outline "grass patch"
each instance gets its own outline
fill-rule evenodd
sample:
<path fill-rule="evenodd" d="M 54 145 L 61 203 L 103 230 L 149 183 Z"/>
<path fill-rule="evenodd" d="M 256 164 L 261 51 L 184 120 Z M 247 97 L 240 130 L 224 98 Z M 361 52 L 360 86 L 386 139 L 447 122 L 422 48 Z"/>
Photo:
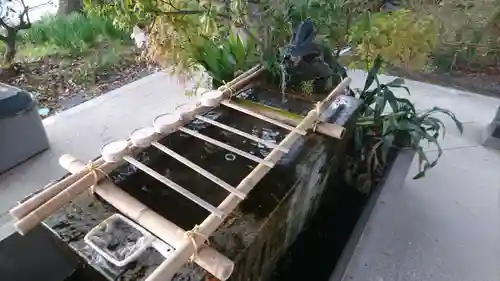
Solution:
<path fill-rule="evenodd" d="M 27 44 L 23 44 L 19 49 L 17 56 L 17 60 L 28 61 L 36 59 L 43 57 L 55 55 L 70 56 L 70 50 L 64 49 L 56 45 L 48 43 L 44 44 L 36 45 L 29 43 Z"/>
<path fill-rule="evenodd" d="M 113 46 L 113 51 L 120 51 L 129 50 L 134 48 L 133 41 L 129 38 L 129 33 L 114 26 L 110 20 L 105 18 L 94 16 L 88 16 L 78 13 L 60 16 L 48 16 L 34 23 L 30 29 L 19 32 L 17 43 L 17 54 L 15 60 L 20 61 L 30 61 L 49 56 L 67 57 L 85 55 L 91 55 L 91 58 L 100 56 L 99 52 L 109 53 L 101 47 L 108 45 Z M 4 44 L 0 44 L 0 54 L 4 52 L 5 48 Z M 114 54 L 120 57 L 120 53 Z"/>
<path fill-rule="evenodd" d="M 115 27 L 109 18 L 74 13 L 69 15 L 57 16 L 48 16 L 33 23 L 31 28 L 18 33 L 16 61 L 34 69 L 45 69 L 58 77 L 65 77 L 61 80 L 51 82 L 62 84 L 68 82 L 72 85 L 83 85 L 91 87 L 104 79 L 109 75 L 113 77 L 113 71 L 119 71 L 124 68 L 135 63 L 138 53 L 133 41 L 130 37 L 130 32 Z M 0 43 L 0 53 L 5 50 L 5 45 Z M 54 87 L 53 91 L 58 92 L 60 88 L 65 88 L 66 86 Z"/>
<path fill-rule="evenodd" d="M 115 27 L 109 19 L 93 16 L 88 16 L 78 13 L 74 13 L 66 16 L 50 16 L 42 19 L 34 23 L 32 27 L 21 34 L 21 40 L 22 44 L 30 44 L 36 46 L 54 46 L 61 49 L 65 49 L 74 52 L 81 52 L 90 48 L 103 41 L 121 41 L 125 44 L 132 44 L 128 33 Z"/>
<path fill-rule="evenodd" d="M 47 16 L 33 23 L 31 28 L 18 33 L 16 61 L 27 63 L 50 58 L 47 62 L 53 64 L 57 64 L 64 69 L 64 75 L 76 83 L 85 84 L 93 84 L 100 72 L 104 72 L 116 65 L 129 63 L 135 59 L 137 54 L 135 46 L 128 32 L 115 27 L 110 19 L 96 16 L 88 16 L 78 13 L 68 15 L 58 16 Z M 5 46 L 0 43 L 0 52 L 4 52 Z"/>

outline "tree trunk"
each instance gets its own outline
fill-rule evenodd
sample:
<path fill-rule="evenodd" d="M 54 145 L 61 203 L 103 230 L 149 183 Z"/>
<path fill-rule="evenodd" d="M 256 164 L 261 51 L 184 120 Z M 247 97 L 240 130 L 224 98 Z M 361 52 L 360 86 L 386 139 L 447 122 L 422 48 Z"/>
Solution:
<path fill-rule="evenodd" d="M 65 15 L 69 14 L 73 12 L 82 12 L 83 10 L 83 5 L 82 0 L 58 0 L 59 4 L 57 14 L 60 15 Z"/>
<path fill-rule="evenodd" d="M 12 63 L 15 57 L 16 53 L 16 40 L 17 30 L 12 28 L 7 28 L 7 32 L 5 44 L 4 60 L 4 64 L 9 65 L 9 67 Z"/>

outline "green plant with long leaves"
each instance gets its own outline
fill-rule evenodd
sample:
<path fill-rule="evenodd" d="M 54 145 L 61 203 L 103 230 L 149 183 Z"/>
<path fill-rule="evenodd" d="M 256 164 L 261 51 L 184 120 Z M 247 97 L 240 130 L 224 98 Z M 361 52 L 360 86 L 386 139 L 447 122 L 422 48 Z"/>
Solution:
<path fill-rule="evenodd" d="M 129 29 L 137 23 L 141 23 L 148 27 L 149 34 L 148 53 L 150 57 L 168 66 L 177 76 L 192 72 L 193 68 L 191 52 L 203 39 L 207 38 L 217 44 L 235 31 L 245 34 L 256 46 L 254 51 L 262 64 L 268 69 L 272 76 L 279 76 L 279 47 L 285 45 L 292 35 L 292 30 L 299 22 L 308 18 L 312 19 L 319 30 L 320 37 L 325 41 L 335 45 L 339 44 L 347 39 L 343 24 L 347 12 L 345 3 L 356 0 L 286 0 L 280 1 L 264 0 L 257 3 L 239 0 L 231 1 L 215 1 L 197 0 L 193 1 L 179 0 L 167 0 L 163 1 L 147 0 L 122 0 L 103 2 L 99 0 L 85 0 L 86 11 L 90 14 L 106 15 L 113 19 L 114 23 L 120 27 Z"/>
<path fill-rule="evenodd" d="M 251 41 L 243 39 L 239 34 L 231 34 L 228 38 L 218 43 L 208 38 L 203 38 L 198 44 L 194 46 L 191 52 L 193 61 L 203 67 L 211 77 L 213 86 L 217 87 L 235 78 L 239 73 L 241 71 L 255 65 L 258 60 L 256 57 L 254 52 L 255 46 Z"/>
<path fill-rule="evenodd" d="M 414 179 L 423 178 L 428 170 L 436 166 L 442 154 L 442 150 L 439 141 L 440 137 L 444 137 L 446 128 L 444 122 L 436 116 L 440 114 L 449 117 L 461 133 L 463 132 L 463 125 L 452 112 L 446 109 L 435 107 L 429 110 L 420 112 L 416 110 L 413 104 L 409 99 L 397 97 L 393 91 L 395 89 L 403 89 L 410 95 L 410 89 L 404 85 L 404 79 L 398 78 L 386 84 L 381 84 L 377 77 L 383 63 L 382 57 L 377 57 L 369 72 L 363 89 L 358 91 L 359 97 L 363 102 L 359 111 L 353 137 L 354 141 L 350 148 L 348 164 L 346 170 L 346 180 L 357 187 L 360 191 L 368 193 L 381 177 L 389 160 L 390 152 L 396 149 L 414 149 L 418 157 L 419 169 Z M 437 156 L 432 159 L 426 152 L 424 147 L 425 143 L 435 146 L 437 150 Z"/>
<path fill-rule="evenodd" d="M 376 55 L 382 55 L 387 61 L 394 60 L 399 63 L 427 57 L 423 50 L 414 48 L 418 42 L 424 42 L 421 37 L 429 30 L 420 26 L 422 21 L 416 20 L 407 13 L 371 16 L 374 4 L 368 0 L 290 0 L 274 1 L 270 0 L 252 1 L 234 0 L 230 1 L 184 0 L 119 0 L 115 1 L 85 0 L 86 13 L 108 16 L 118 26 L 127 29 L 139 23 L 148 29 L 148 56 L 161 63 L 180 78 L 190 78 L 200 69 L 193 62 L 193 51 L 197 51 L 197 46 L 206 39 L 213 41 L 213 45 L 225 40 L 230 34 L 236 32 L 243 34 L 255 44 L 254 52 L 268 72 L 267 79 L 281 85 L 286 75 L 282 70 L 279 48 L 286 45 L 299 22 L 308 19 L 313 21 L 317 35 L 316 39 L 325 50 L 324 54 L 330 54 L 335 49 L 338 56 L 341 48 L 352 44 L 355 56 L 363 65 L 368 58 L 371 62 Z M 395 33 L 404 35 L 407 40 L 397 40 L 390 36 Z M 418 30 L 410 34 L 407 30 Z M 397 55 L 391 57 L 385 53 Z"/>

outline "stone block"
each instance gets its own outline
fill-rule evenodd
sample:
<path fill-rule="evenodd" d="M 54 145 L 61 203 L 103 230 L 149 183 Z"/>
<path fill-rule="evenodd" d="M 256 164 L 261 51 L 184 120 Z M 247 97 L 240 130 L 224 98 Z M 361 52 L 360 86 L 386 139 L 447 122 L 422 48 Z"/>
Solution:
<path fill-rule="evenodd" d="M 483 139 L 484 139 L 483 146 L 498 149 L 500 150 L 500 107 L 499 107 L 495 116 L 493 120 L 487 127 L 484 134 Z"/>

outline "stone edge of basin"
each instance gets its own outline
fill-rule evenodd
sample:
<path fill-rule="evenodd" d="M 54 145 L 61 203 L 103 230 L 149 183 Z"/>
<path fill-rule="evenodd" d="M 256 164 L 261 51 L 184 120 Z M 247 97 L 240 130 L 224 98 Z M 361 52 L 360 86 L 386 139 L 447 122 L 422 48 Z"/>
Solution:
<path fill-rule="evenodd" d="M 390 167 L 389 171 L 382 180 L 366 203 L 365 207 L 358 220 L 340 256 L 332 273 L 329 278 L 329 281 L 345 281 L 346 276 L 356 276 L 355 270 L 360 266 L 355 264 L 354 258 L 357 247 L 362 247 L 361 238 L 368 224 L 370 223 L 371 215 L 376 205 L 379 204 L 379 196 L 383 190 L 392 190 L 401 187 L 405 180 L 413 160 L 415 154 L 415 150 L 401 150 L 397 155 Z"/>

